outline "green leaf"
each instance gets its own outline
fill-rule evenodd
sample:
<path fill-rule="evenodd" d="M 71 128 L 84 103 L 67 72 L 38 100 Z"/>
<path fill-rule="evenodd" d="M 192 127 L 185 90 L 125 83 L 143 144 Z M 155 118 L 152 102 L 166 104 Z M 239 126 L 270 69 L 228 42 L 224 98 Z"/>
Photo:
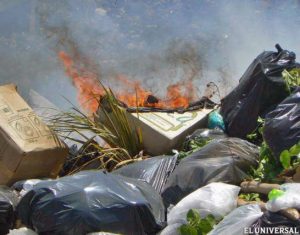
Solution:
<path fill-rule="evenodd" d="M 187 214 L 187 221 L 191 224 L 199 222 L 201 219 L 199 214 L 197 210 L 193 209 L 190 209 Z"/>
<path fill-rule="evenodd" d="M 300 152 L 300 144 L 298 143 L 299 144 L 295 144 L 295 145 L 291 147 L 289 151 L 291 156 L 298 156 Z"/>
<path fill-rule="evenodd" d="M 181 235 L 198 235 L 197 229 L 195 228 L 190 225 L 182 224 L 184 225 L 182 225 L 178 228 L 178 232 L 179 231 Z"/>
<path fill-rule="evenodd" d="M 289 151 L 288 150 L 284 150 L 280 155 L 280 161 L 282 165 L 285 169 L 288 169 L 291 165 L 291 156 Z"/>

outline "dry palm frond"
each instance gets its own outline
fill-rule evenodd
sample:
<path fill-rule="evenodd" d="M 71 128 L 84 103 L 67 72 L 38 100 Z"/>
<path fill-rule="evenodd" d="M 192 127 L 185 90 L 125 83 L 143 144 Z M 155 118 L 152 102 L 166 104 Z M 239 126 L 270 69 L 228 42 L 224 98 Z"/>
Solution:
<path fill-rule="evenodd" d="M 94 164 L 98 168 L 106 169 L 110 171 L 125 164 L 127 164 L 140 159 L 137 155 L 142 149 L 142 140 L 140 131 L 136 129 L 131 129 L 129 121 L 126 115 L 126 110 L 120 107 L 118 101 L 113 94 L 111 90 L 105 89 L 106 94 L 102 99 L 103 105 L 99 108 L 99 112 L 92 117 L 88 116 L 77 108 L 73 107 L 71 112 L 62 112 L 50 119 L 50 127 L 61 137 L 83 144 L 79 154 L 73 158 L 68 170 L 67 173 L 74 173 L 86 168 L 89 165 Z M 106 147 L 101 146 L 93 139 L 98 136 L 107 143 Z M 92 133 L 93 137 L 91 138 L 85 134 L 87 132 Z M 73 137 L 72 133 L 75 133 L 82 138 Z"/>

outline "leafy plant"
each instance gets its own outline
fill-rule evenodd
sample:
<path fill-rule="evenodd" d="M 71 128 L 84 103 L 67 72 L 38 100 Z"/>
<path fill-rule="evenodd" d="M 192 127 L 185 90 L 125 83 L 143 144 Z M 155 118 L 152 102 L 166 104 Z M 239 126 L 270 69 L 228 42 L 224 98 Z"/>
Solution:
<path fill-rule="evenodd" d="M 245 194 L 241 194 L 240 193 L 239 198 L 243 199 L 247 201 L 257 201 L 257 202 L 261 201 L 259 197 L 259 194 L 257 193 L 249 193 Z"/>
<path fill-rule="evenodd" d="M 255 130 L 251 133 L 247 135 L 247 139 L 250 141 L 255 142 L 260 141 L 258 140 L 262 139 L 263 128 L 265 120 L 263 118 L 259 117 L 258 116 L 257 122 L 257 126 Z"/>
<path fill-rule="evenodd" d="M 283 79 L 285 80 L 289 93 L 291 93 L 291 87 L 294 86 L 300 86 L 300 68 L 295 68 L 289 71 L 285 70 L 282 73 Z"/>
<path fill-rule="evenodd" d="M 204 235 L 208 234 L 219 221 L 216 220 L 213 215 L 208 215 L 204 218 L 202 219 L 199 214 L 197 210 L 193 209 L 190 209 L 187 214 L 187 224 L 185 224 L 181 225 L 178 229 L 181 235 Z"/>
<path fill-rule="evenodd" d="M 296 164 L 298 165 L 299 164 L 300 150 L 300 142 L 290 148 L 289 150 L 285 150 L 281 152 L 280 157 L 280 161 L 284 169 L 288 169 L 292 167 Z M 297 156 L 296 160 L 294 161 L 293 162 L 293 157 L 294 157 Z"/>
<path fill-rule="evenodd" d="M 276 181 L 276 178 L 278 174 L 280 174 L 283 169 L 280 165 L 278 165 L 270 149 L 266 143 L 267 142 L 263 142 L 260 147 L 260 151 L 259 162 L 258 166 L 256 169 L 252 168 L 250 174 L 254 180 L 259 181 L 265 181 L 272 182 Z"/>
<path fill-rule="evenodd" d="M 88 116 L 74 106 L 70 112 L 62 112 L 50 119 L 50 126 L 59 136 L 79 143 L 85 146 L 81 154 L 77 154 L 75 163 L 77 163 L 88 156 L 93 156 L 89 160 L 84 163 L 79 165 L 75 164 L 70 171 L 69 174 L 79 171 L 87 165 L 96 161 L 99 163 L 99 167 L 110 171 L 120 166 L 140 159 L 139 153 L 143 148 L 141 134 L 138 129 L 132 129 L 130 125 L 124 109 L 120 107 L 118 102 L 111 90 L 105 89 L 105 105 L 99 107 L 100 113 L 96 114 L 92 117 Z M 105 144 L 100 145 L 93 140 L 97 136 L 104 140 Z M 82 138 L 79 138 L 72 137 L 72 133 L 75 133 Z M 93 137 L 91 138 L 86 135 L 86 132 L 92 133 Z"/>
<path fill-rule="evenodd" d="M 178 158 L 181 159 L 199 150 L 209 143 L 212 139 L 208 138 L 195 138 L 197 139 L 190 140 L 188 144 L 188 148 L 192 150 L 188 151 L 180 151 L 179 154 Z"/>

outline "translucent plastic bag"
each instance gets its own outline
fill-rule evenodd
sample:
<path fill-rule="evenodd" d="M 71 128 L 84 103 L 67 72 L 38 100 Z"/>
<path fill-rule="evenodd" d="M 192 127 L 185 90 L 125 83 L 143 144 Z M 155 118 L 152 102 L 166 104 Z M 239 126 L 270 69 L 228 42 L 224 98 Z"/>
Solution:
<path fill-rule="evenodd" d="M 184 198 L 176 205 L 171 209 L 167 216 L 168 224 L 169 225 L 178 223 L 183 224 L 187 222 L 186 219 L 187 212 L 191 209 L 196 209 L 199 213 L 202 218 L 207 216 L 208 214 L 212 214 L 214 217 L 219 218 L 223 217 L 235 208 L 236 208 L 237 203 L 236 199 L 240 190 L 240 187 L 223 183 L 212 183 L 195 191 Z"/>
<path fill-rule="evenodd" d="M 275 212 L 279 211 L 283 209 L 292 208 L 300 209 L 300 183 L 287 183 L 289 184 L 284 184 L 280 186 L 280 190 L 284 191 L 283 195 L 276 198 L 268 201 L 266 204 L 266 208 L 270 211 Z"/>
<path fill-rule="evenodd" d="M 209 235 L 237 235 L 248 234 L 244 232 L 246 232 L 254 222 L 258 220 L 263 214 L 258 204 L 250 204 L 252 205 L 247 205 L 239 207 L 234 210 L 229 214 L 217 225 L 216 225 L 212 231 L 207 234 Z"/>

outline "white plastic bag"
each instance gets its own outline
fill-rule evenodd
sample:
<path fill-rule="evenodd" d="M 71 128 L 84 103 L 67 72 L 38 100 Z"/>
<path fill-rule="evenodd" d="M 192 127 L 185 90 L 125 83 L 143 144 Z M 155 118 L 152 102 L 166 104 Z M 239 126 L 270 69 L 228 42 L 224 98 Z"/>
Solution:
<path fill-rule="evenodd" d="M 176 224 L 177 223 L 182 224 L 186 224 L 186 215 L 190 209 L 195 209 L 199 211 L 201 218 L 205 217 L 209 214 L 211 214 L 216 218 L 220 218 L 224 216 L 236 208 L 237 204 L 237 197 L 240 190 L 240 187 L 223 183 L 211 183 L 195 191 L 184 198 L 171 209 L 167 217 L 168 225 Z"/>
<path fill-rule="evenodd" d="M 7 235 L 39 235 L 36 232 L 30 229 L 24 227 L 22 228 L 10 230 L 9 234 Z"/>
<path fill-rule="evenodd" d="M 177 223 L 175 224 L 169 225 L 165 228 L 159 233 L 157 234 L 160 235 L 180 235 L 179 230 L 178 232 L 178 228 L 183 224 Z"/>
<path fill-rule="evenodd" d="M 260 208 L 258 204 L 250 204 L 252 205 L 247 205 L 239 207 L 232 211 L 231 213 L 224 217 L 224 219 L 217 225 L 216 225 L 212 231 L 207 234 L 210 235 L 240 235 L 244 234 L 245 229 L 249 227 L 263 215 L 263 213 Z"/>
<path fill-rule="evenodd" d="M 289 208 L 293 208 L 300 209 L 300 184 L 298 183 L 288 183 L 280 186 L 280 190 L 284 191 L 284 195 L 272 200 L 270 200 L 266 203 L 266 207 L 269 211 L 274 212 L 280 211 L 280 210 Z"/>

